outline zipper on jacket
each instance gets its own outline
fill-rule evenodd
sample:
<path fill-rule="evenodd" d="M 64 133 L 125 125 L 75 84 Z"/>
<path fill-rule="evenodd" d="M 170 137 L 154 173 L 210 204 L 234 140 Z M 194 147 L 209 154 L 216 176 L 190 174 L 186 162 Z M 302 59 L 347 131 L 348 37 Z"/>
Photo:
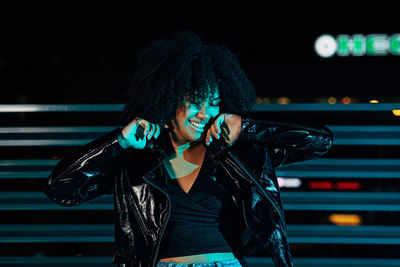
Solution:
<path fill-rule="evenodd" d="M 286 232 L 285 222 L 284 224 L 285 221 L 283 217 L 282 211 L 278 205 L 275 201 L 270 195 L 267 191 L 265 191 L 262 187 L 256 180 L 247 170 L 240 161 L 240 160 L 236 158 L 233 154 L 228 151 L 228 153 L 236 162 L 242 170 L 244 170 L 246 175 L 251 179 L 253 183 L 255 183 L 267 198 L 270 202 L 277 212 L 282 222 L 282 224 Z"/>
<path fill-rule="evenodd" d="M 259 240 L 257 235 L 256 234 L 250 227 L 248 224 L 246 216 L 246 211 L 244 201 L 243 199 L 241 200 L 242 204 L 243 216 L 246 227 L 250 232 L 250 234 L 251 234 L 264 246 L 268 245 L 266 244 L 262 244 L 262 240 Z M 267 246 L 266 249 L 268 249 Z"/>
<path fill-rule="evenodd" d="M 171 204 L 170 199 L 167 193 L 159 187 L 153 183 L 146 179 L 146 174 L 143 178 L 144 180 L 160 191 L 166 196 L 169 204 L 168 212 L 166 221 L 164 225 L 163 226 L 160 237 L 159 238 L 156 245 L 156 251 L 154 255 L 153 256 L 153 261 L 151 265 L 153 267 L 155 266 L 157 257 L 158 256 L 158 252 L 161 242 L 162 237 L 166 228 L 166 226 L 168 223 L 171 211 Z M 161 166 L 162 162 L 162 159 L 157 166 L 150 171 L 150 173 Z"/>
<path fill-rule="evenodd" d="M 143 233 L 146 240 L 147 242 L 147 235 L 149 232 L 148 228 L 147 228 L 146 224 L 145 224 L 141 214 L 140 213 L 139 208 L 138 210 L 137 204 L 134 200 L 133 202 L 134 206 L 138 219 L 138 222 L 141 229 Z"/>

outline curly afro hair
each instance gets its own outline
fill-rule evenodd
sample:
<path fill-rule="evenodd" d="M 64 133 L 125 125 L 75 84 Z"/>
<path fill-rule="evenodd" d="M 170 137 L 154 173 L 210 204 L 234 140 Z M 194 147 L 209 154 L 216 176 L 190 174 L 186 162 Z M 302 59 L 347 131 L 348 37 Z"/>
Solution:
<path fill-rule="evenodd" d="M 185 95 L 190 102 L 197 103 L 206 99 L 218 88 L 221 100 L 220 105 L 220 112 L 241 115 L 252 110 L 255 100 L 255 91 L 254 87 L 239 65 L 237 57 L 225 46 L 213 43 L 205 44 L 197 34 L 190 30 L 175 32 L 170 39 L 161 39 L 153 42 L 143 48 L 137 56 L 137 69 L 132 77 L 129 89 L 124 95 L 128 100 L 120 116 L 121 123 L 125 125 L 130 123 L 136 116 L 153 123 L 157 123 L 162 127 L 166 124 L 171 128 L 171 119 L 175 118 L 176 110 L 182 105 Z"/>

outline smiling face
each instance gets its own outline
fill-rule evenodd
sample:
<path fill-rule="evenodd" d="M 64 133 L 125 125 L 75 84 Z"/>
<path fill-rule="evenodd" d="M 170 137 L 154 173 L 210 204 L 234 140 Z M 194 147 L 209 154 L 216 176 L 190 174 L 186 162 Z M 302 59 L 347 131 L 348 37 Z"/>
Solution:
<path fill-rule="evenodd" d="M 175 142 L 180 145 L 193 142 L 198 141 L 205 137 L 206 133 L 205 125 L 213 118 L 219 114 L 219 109 L 220 98 L 219 93 L 217 88 L 212 96 L 210 96 L 207 100 L 197 103 L 192 103 L 187 100 L 187 97 L 183 102 L 183 106 L 177 109 L 175 118 L 172 122 L 173 128 L 173 137 Z"/>

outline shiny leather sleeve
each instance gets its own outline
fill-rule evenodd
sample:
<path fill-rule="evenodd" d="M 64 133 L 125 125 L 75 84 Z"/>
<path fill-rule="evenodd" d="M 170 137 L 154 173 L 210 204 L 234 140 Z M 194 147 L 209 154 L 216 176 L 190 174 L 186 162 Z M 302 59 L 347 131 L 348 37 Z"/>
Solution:
<path fill-rule="evenodd" d="M 125 151 L 119 143 L 118 138 L 122 130 L 119 126 L 118 128 L 91 142 L 74 150 L 67 156 L 59 161 L 55 168 L 49 176 L 47 181 L 44 186 L 44 192 L 50 199 L 63 206 L 75 206 L 98 197 L 105 194 L 112 194 L 114 189 L 114 177 L 120 163 L 120 155 Z"/>
<path fill-rule="evenodd" d="M 307 124 L 285 122 L 281 121 L 257 120 L 246 117 L 242 117 L 242 127 L 240 139 L 263 144 L 269 148 L 271 157 L 274 167 L 279 167 L 288 164 L 307 160 L 320 157 L 329 151 L 333 143 L 334 138 L 332 132 L 326 127 Z"/>
<path fill-rule="evenodd" d="M 286 225 L 285 222 L 281 225 L 278 221 L 274 221 L 271 215 L 271 219 L 275 226 L 273 231 L 268 238 L 266 243 L 267 249 L 270 253 L 273 260 L 275 266 L 286 267 L 290 267 L 294 266 L 294 265 L 289 245 L 287 238 L 286 230 L 281 227 Z"/>

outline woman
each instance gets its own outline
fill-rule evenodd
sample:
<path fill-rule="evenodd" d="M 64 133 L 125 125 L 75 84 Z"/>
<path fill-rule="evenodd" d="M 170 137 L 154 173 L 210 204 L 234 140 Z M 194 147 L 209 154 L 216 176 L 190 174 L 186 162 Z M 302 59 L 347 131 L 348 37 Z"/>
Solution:
<path fill-rule="evenodd" d="M 50 176 L 44 190 L 48 197 L 64 206 L 78 205 L 105 194 L 114 194 L 115 220 L 115 248 L 113 262 L 115 266 L 247 266 L 243 257 L 259 251 L 268 251 L 277 266 L 293 266 L 287 236 L 279 189 L 274 168 L 281 165 L 323 156 L 329 149 L 333 139 L 331 132 L 323 127 L 251 119 L 247 114 L 251 111 L 255 98 L 254 88 L 240 67 L 237 59 L 225 46 L 214 44 L 204 44 L 199 36 L 189 30 L 173 34 L 172 39 L 155 41 L 141 51 L 138 58 L 138 67 L 133 78 L 126 105 L 121 118 L 125 127 L 116 129 L 78 149 L 59 162 Z"/>

